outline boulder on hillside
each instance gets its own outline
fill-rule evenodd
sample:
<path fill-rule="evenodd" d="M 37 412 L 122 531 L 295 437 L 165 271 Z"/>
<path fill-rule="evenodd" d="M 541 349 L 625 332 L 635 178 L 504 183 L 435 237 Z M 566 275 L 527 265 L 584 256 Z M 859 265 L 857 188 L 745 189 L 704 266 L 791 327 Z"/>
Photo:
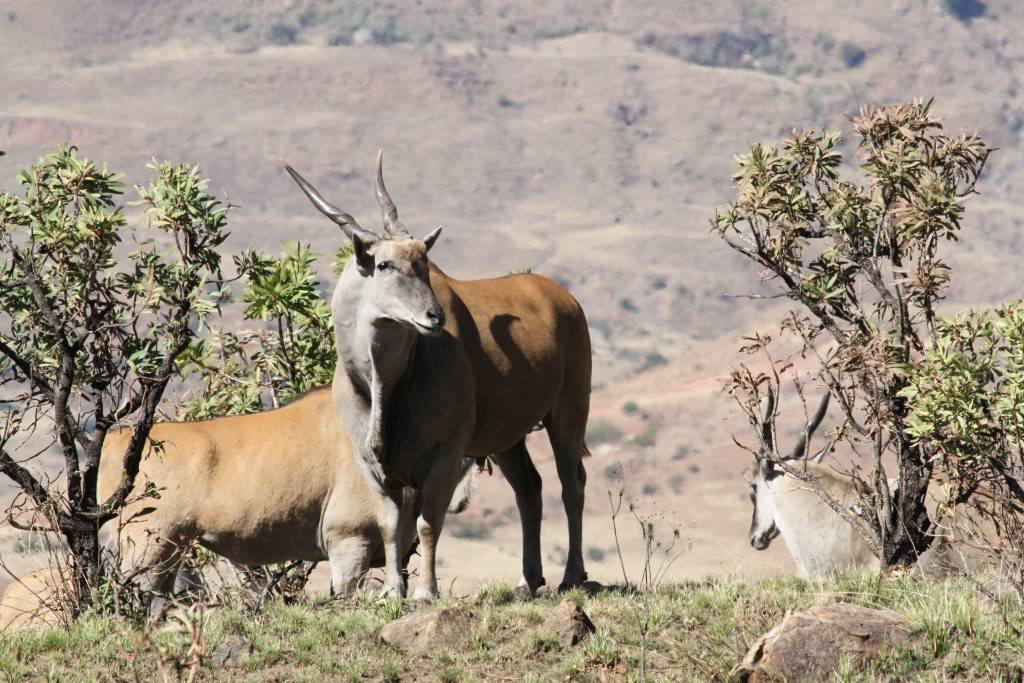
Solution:
<path fill-rule="evenodd" d="M 472 633 L 475 620 L 471 613 L 463 606 L 459 605 L 448 609 L 413 613 L 390 622 L 381 629 L 380 636 L 388 644 L 415 652 L 435 652 L 460 646 L 469 639 Z"/>
<path fill-rule="evenodd" d="M 915 640 L 911 635 L 908 622 L 898 614 L 889 610 L 879 610 L 848 603 L 813 606 L 805 612 L 788 612 L 781 623 L 757 641 L 745 657 L 730 673 L 731 680 L 747 683 L 771 680 L 825 680 L 837 669 L 844 652 L 858 668 L 869 660 L 878 656 L 882 650 L 913 645 Z"/>

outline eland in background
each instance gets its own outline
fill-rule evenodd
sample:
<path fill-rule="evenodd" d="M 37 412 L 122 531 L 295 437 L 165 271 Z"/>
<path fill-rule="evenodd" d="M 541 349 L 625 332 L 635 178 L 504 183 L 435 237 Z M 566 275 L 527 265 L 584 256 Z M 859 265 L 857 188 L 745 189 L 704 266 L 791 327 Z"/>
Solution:
<path fill-rule="evenodd" d="M 763 429 L 763 443 L 768 446 L 768 454 L 763 453 L 746 471 L 745 477 L 750 487 L 750 499 L 754 507 L 749 534 L 750 545 L 759 551 L 768 548 L 773 539 L 781 535 L 797 566 L 798 574 L 803 577 L 829 575 L 837 570 L 855 568 L 878 569 L 879 561 L 860 534 L 811 488 L 807 482 L 786 472 L 770 455 L 775 452 L 773 430 L 769 421 L 774 412 L 774 395 L 770 391 Z M 827 448 L 809 457 L 800 465 L 795 464 L 805 458 L 808 441 L 826 414 L 830 396 L 827 392 L 794 447 L 782 460 L 802 467 L 839 504 L 848 508 L 860 503 L 864 492 L 863 484 L 820 463 Z"/>

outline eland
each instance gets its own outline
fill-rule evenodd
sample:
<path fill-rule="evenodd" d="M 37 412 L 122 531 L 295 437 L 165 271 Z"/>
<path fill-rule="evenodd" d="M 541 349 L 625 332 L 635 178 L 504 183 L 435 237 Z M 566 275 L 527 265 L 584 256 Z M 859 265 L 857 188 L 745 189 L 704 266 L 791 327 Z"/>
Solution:
<path fill-rule="evenodd" d="M 859 533 L 821 498 L 805 481 L 786 472 L 769 456 L 774 450 L 773 432 L 769 420 L 774 410 L 774 395 L 769 393 L 769 403 L 763 428 L 763 442 L 768 446 L 769 454 L 762 454 L 748 469 L 745 477 L 750 487 L 750 499 L 754 507 L 749 536 L 751 546 L 758 550 L 767 549 L 774 538 L 781 535 L 797 566 L 798 574 L 804 577 L 831 574 L 837 570 L 854 568 L 877 569 L 880 563 Z M 862 484 L 820 463 L 826 448 L 807 459 L 803 465 L 810 476 L 840 505 L 849 507 L 859 504 L 865 491 Z M 820 424 L 827 410 L 830 396 L 827 392 L 794 447 L 782 460 L 793 463 L 804 458 L 808 440 Z"/>
<path fill-rule="evenodd" d="M 824 500 L 806 481 L 787 472 L 769 457 L 762 455 L 746 471 L 745 478 L 749 486 L 753 512 L 749 535 L 750 545 L 757 550 L 766 550 L 775 538 L 781 535 L 801 577 L 829 576 L 840 570 L 879 570 L 880 562 L 865 539 Z M 953 515 L 942 491 L 937 495 L 930 490 L 928 497 L 929 514 L 934 520 L 933 538 L 929 547 L 922 552 L 915 565 L 915 571 L 938 578 L 953 572 L 972 572 L 994 568 L 993 553 L 999 544 L 997 531 L 990 522 L 991 516 L 979 515 L 969 509 L 961 515 Z M 828 449 L 821 449 L 799 465 L 835 502 L 854 513 L 871 492 L 865 483 L 820 462 Z M 830 398 L 826 392 L 815 415 L 810 419 L 795 446 L 782 460 L 794 463 L 804 458 L 808 440 L 822 421 Z M 766 421 L 763 427 L 763 441 L 774 452 L 771 426 Z M 774 409 L 774 396 L 769 394 L 768 416 Z M 979 492 L 973 504 L 988 504 Z M 890 489 L 895 489 L 896 481 L 889 481 Z M 940 484 L 933 479 L 932 486 Z"/>
<path fill-rule="evenodd" d="M 459 479 L 463 458 L 491 456 L 514 490 L 523 532 L 523 570 L 519 585 L 532 593 L 545 584 L 540 553 L 541 481 L 527 450 L 525 437 L 540 422 L 546 428 L 554 456 L 568 522 L 569 546 L 562 586 L 580 585 L 586 578 L 582 550 L 582 517 L 586 476 L 583 461 L 591 385 L 591 346 L 586 318 L 579 303 L 560 284 L 536 274 L 518 274 L 494 279 L 462 281 L 447 276 L 426 255 L 440 235 L 440 226 L 421 240 L 414 238 L 398 219 L 397 209 L 384 186 L 380 151 L 376 167 L 376 196 L 383 215 L 382 234 L 361 228 L 352 216 L 329 203 L 282 159 L 282 163 L 317 209 L 338 225 L 353 245 L 353 256 L 340 275 L 332 303 L 338 362 L 333 382 L 334 402 L 343 425 L 352 438 L 357 461 L 378 498 L 380 532 L 385 541 L 386 571 L 384 592 L 405 596 L 406 586 L 399 568 L 398 522 L 403 512 L 402 486 L 422 491 L 422 509 L 417 522 L 422 553 L 415 599 L 431 600 L 438 595 L 434 558 L 446 508 Z"/>
<path fill-rule="evenodd" d="M 149 593 L 165 593 L 171 589 L 185 548 L 194 542 L 235 563 L 255 565 L 298 560 L 330 560 L 332 595 L 349 595 L 371 566 L 383 566 L 383 543 L 377 524 L 379 502 L 355 463 L 350 439 L 338 421 L 327 386 L 307 392 L 283 407 L 258 413 L 190 422 L 164 422 L 153 426 L 136 481 L 137 496 L 130 498 L 118 517 L 108 523 L 113 532 L 108 542 L 125 576 L 139 576 L 139 586 Z M 122 455 L 131 436 L 131 428 L 109 431 L 104 443 L 98 482 L 100 499 L 108 497 L 122 480 Z M 399 550 L 404 556 L 415 544 L 414 522 L 420 499 L 412 489 L 401 491 L 408 512 L 399 526 Z M 457 474 L 460 494 L 453 499 L 453 511 L 461 511 L 473 489 L 474 475 L 469 460 Z"/>

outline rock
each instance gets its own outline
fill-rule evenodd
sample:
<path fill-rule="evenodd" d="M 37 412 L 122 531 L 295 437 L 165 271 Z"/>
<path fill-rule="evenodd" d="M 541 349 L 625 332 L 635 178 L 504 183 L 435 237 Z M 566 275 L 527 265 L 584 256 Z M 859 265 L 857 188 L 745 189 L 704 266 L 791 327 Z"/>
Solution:
<path fill-rule="evenodd" d="M 844 651 L 856 666 L 862 666 L 868 660 L 878 656 L 883 647 L 890 650 L 895 646 L 909 646 L 913 644 L 908 622 L 894 611 L 873 609 L 847 603 L 814 606 L 805 612 L 788 612 L 781 623 L 757 641 L 745 657 L 729 674 L 732 681 L 750 682 L 781 679 L 790 680 L 826 680 L 839 665 Z"/>
<path fill-rule="evenodd" d="M 547 618 L 543 626 L 544 630 L 559 635 L 568 646 L 574 646 L 582 642 L 592 633 L 596 630 L 594 624 L 577 603 L 571 599 L 565 598 Z"/>
<path fill-rule="evenodd" d="M 413 613 L 390 622 L 381 629 L 380 637 L 389 644 L 416 652 L 435 652 L 439 650 L 456 648 L 468 640 L 472 633 L 475 620 L 471 613 L 462 605 L 446 609 Z"/>
<path fill-rule="evenodd" d="M 211 657 L 212 663 L 217 666 L 238 666 L 243 660 L 249 656 L 253 648 L 251 641 L 243 637 L 236 635 L 230 635 L 214 648 Z"/>

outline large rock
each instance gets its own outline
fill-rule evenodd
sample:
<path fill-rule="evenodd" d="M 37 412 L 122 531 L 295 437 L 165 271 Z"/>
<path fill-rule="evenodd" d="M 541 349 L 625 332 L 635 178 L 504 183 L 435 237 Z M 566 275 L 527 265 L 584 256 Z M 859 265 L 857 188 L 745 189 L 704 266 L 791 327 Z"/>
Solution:
<path fill-rule="evenodd" d="M 469 639 L 472 633 L 475 620 L 471 613 L 463 606 L 459 605 L 448 609 L 413 613 L 390 622 L 381 629 L 380 637 L 389 644 L 416 652 L 435 652 L 440 650 L 457 648 Z"/>
<path fill-rule="evenodd" d="M 781 679 L 797 681 L 827 679 L 839 665 L 844 652 L 859 669 L 866 661 L 878 656 L 882 649 L 914 645 L 908 622 L 895 612 L 868 608 L 848 603 L 831 604 L 815 606 L 804 612 L 788 612 L 781 623 L 757 641 L 746 656 L 730 673 L 732 680 L 750 683 Z"/>

